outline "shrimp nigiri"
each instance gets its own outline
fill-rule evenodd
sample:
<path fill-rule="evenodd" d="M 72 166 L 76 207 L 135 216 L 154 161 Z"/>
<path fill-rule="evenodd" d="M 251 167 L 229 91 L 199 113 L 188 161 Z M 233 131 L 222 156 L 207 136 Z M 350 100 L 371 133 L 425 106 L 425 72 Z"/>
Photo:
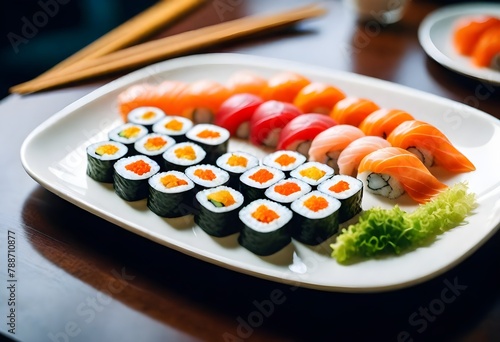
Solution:
<path fill-rule="evenodd" d="M 312 161 L 324 163 L 328 165 L 334 169 L 337 174 L 338 170 L 337 160 L 342 150 L 343 150 L 352 142 L 366 135 L 357 127 L 345 124 L 344 124 L 331 127 L 318 134 L 311 143 L 309 151 L 309 160 Z"/>
<path fill-rule="evenodd" d="M 357 169 L 362 159 L 371 152 L 390 146 L 389 141 L 377 136 L 364 136 L 352 141 L 339 155 L 337 162 L 339 169 L 339 174 L 347 175 L 356 177 L 357 173 Z"/>
<path fill-rule="evenodd" d="M 392 131 L 387 140 L 392 146 L 407 149 L 416 154 L 423 163 L 428 167 L 432 166 L 434 163 L 449 171 L 456 172 L 467 172 L 475 170 L 475 167 L 471 161 L 455 148 L 446 136 L 442 132 L 432 125 L 422 121 L 416 120 L 410 120 L 402 123 Z"/>
<path fill-rule="evenodd" d="M 301 89 L 296 96 L 293 103 L 305 113 L 314 113 L 329 114 L 335 104 L 347 96 L 339 89 L 329 84 L 321 82 L 312 82 Z"/>
<path fill-rule="evenodd" d="M 398 125 L 405 121 L 414 120 L 414 117 L 408 113 L 402 110 L 396 109 L 390 109 L 382 108 L 375 111 L 368 115 L 361 123 L 359 127 L 366 135 L 375 136 L 381 137 L 385 139 Z"/>
<path fill-rule="evenodd" d="M 361 160 L 358 170 L 358 174 L 360 178 L 365 179 L 366 187 L 371 192 L 392 199 L 399 197 L 405 192 L 414 200 L 419 203 L 424 203 L 448 187 L 442 183 L 430 173 L 423 163 L 413 154 L 406 150 L 396 147 L 386 147 L 370 153 Z"/>
<path fill-rule="evenodd" d="M 293 101 L 296 96 L 302 88 L 311 83 L 309 79 L 302 75 L 297 73 L 288 71 L 284 71 L 276 74 L 269 78 L 266 86 L 262 93 L 263 100 L 273 100 L 293 103 Z"/>
<path fill-rule="evenodd" d="M 370 114 L 379 109 L 380 107 L 372 101 L 367 99 L 354 97 L 346 97 L 338 102 L 333 108 L 329 115 L 339 124 L 347 124 L 352 125 L 358 127 L 361 122 Z"/>
<path fill-rule="evenodd" d="M 247 70 L 241 70 L 232 74 L 226 82 L 226 86 L 232 94 L 249 93 L 260 97 L 262 92 L 267 85 L 267 79 L 251 71 Z"/>

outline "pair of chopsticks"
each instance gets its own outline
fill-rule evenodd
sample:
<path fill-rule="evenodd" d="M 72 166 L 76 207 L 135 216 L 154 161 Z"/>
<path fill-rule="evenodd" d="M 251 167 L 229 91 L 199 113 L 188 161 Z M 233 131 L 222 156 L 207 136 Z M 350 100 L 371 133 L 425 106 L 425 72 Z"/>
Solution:
<path fill-rule="evenodd" d="M 47 72 L 32 80 L 10 88 L 10 92 L 25 94 L 48 89 L 95 77 L 142 66 L 168 58 L 217 44 L 222 42 L 236 39 L 267 30 L 288 26 L 303 20 L 323 15 L 327 10 L 316 4 L 309 5 L 273 14 L 250 16 L 186 32 L 121 49 L 120 48 L 129 44 L 133 40 L 128 38 L 112 47 L 107 44 L 124 35 L 129 35 L 130 27 L 141 26 L 144 33 L 138 32 L 132 37 L 134 41 L 154 29 L 144 24 L 152 14 L 156 19 L 154 27 L 159 27 L 161 16 L 156 10 L 151 9 L 107 34 L 93 44 L 59 64 Z M 172 18 L 199 4 L 202 0 L 164 0 L 155 6 L 164 10 L 163 14 L 167 13 Z M 129 26 L 126 31 L 124 26 Z"/>

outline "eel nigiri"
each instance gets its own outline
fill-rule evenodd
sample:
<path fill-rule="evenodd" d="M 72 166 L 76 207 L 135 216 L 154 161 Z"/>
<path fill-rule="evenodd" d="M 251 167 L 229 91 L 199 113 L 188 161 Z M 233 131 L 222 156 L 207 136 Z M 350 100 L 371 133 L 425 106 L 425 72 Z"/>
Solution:
<path fill-rule="evenodd" d="M 367 116 L 380 108 L 377 104 L 372 101 L 368 99 L 353 97 L 347 97 L 337 102 L 330 113 L 330 116 L 339 124 L 347 124 L 352 125 L 358 127 L 359 125 Z"/>
<path fill-rule="evenodd" d="M 314 113 L 329 114 L 335 104 L 347 96 L 339 89 L 329 84 L 321 82 L 312 82 L 301 89 L 296 96 L 293 103 L 305 113 Z"/>
<path fill-rule="evenodd" d="M 414 117 L 408 113 L 402 110 L 396 109 L 390 109 L 382 108 L 375 111 L 368 115 L 361 123 L 358 127 L 368 136 L 376 136 L 381 137 L 385 139 L 398 125 L 405 121 L 414 120 Z"/>
<path fill-rule="evenodd" d="M 402 123 L 391 132 L 387 138 L 387 140 L 392 146 L 401 148 L 412 152 L 428 167 L 432 166 L 434 163 L 449 171 L 456 172 L 467 172 L 475 170 L 475 167 L 471 161 L 455 148 L 446 136 L 442 132 L 432 125 L 422 121 L 416 120 L 410 120 Z"/>
<path fill-rule="evenodd" d="M 308 157 L 308 153 L 311 142 L 319 133 L 335 125 L 336 125 L 335 121 L 327 115 L 316 113 L 309 113 L 298 116 L 282 128 L 278 141 L 277 150 L 294 150 Z"/>
<path fill-rule="evenodd" d="M 293 101 L 296 96 L 301 89 L 310 83 L 311 83 L 309 79 L 302 75 L 294 72 L 288 71 L 284 71 L 276 74 L 272 76 L 268 79 L 267 85 L 264 89 L 262 93 L 262 97 L 266 100 L 273 100 L 286 102 L 293 103 Z"/>
<path fill-rule="evenodd" d="M 458 20 L 455 24 L 453 31 L 453 44 L 458 53 L 467 56 L 471 55 L 482 34 L 490 28 L 499 24 L 500 23 L 500 19 L 486 15 L 479 15 L 481 16 L 465 17 Z"/>
<path fill-rule="evenodd" d="M 432 175 L 422 162 L 415 155 L 408 151 L 397 147 L 386 147 L 370 153 L 361 160 L 358 170 L 359 178 L 364 179 L 368 191 L 392 199 L 397 198 L 406 192 L 412 199 L 419 203 L 424 203 L 448 187 Z"/>
<path fill-rule="evenodd" d="M 471 56 L 473 64 L 479 67 L 491 67 L 495 69 L 500 70 L 500 19 L 496 26 L 490 28 L 483 33 L 480 38 L 472 52 Z"/>
<path fill-rule="evenodd" d="M 250 129 L 249 127 L 251 118 L 255 111 L 264 101 L 259 96 L 248 93 L 239 93 L 234 95 L 233 95 L 223 102 L 215 116 L 215 124 L 228 130 L 231 136 L 236 136 L 243 139 L 248 138 Z"/>
<path fill-rule="evenodd" d="M 340 124 L 329 128 L 318 134 L 311 143 L 309 151 L 309 160 L 312 161 L 324 163 L 328 165 L 334 169 L 337 174 L 338 172 L 338 168 L 337 161 L 340 154 L 349 144 L 359 138 L 365 136 L 363 132 L 357 127 L 346 124 Z"/>
<path fill-rule="evenodd" d="M 267 85 L 267 79 L 249 70 L 239 70 L 231 75 L 227 81 L 226 86 L 232 94 L 247 93 L 253 94 L 259 96 L 261 96 L 263 90 Z"/>
<path fill-rule="evenodd" d="M 357 170 L 360 162 L 365 156 L 374 151 L 391 146 L 387 140 L 377 136 L 364 136 L 352 141 L 339 155 L 337 162 L 339 170 L 339 174 L 347 175 L 355 177 L 357 174 Z"/>

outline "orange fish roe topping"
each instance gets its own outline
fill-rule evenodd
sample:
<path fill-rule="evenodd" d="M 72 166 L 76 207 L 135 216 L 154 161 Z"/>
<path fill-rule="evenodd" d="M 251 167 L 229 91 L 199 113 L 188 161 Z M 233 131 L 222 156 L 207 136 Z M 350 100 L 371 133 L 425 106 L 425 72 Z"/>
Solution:
<path fill-rule="evenodd" d="M 248 162 L 247 158 L 242 156 L 235 155 L 231 155 L 231 157 L 229 157 L 227 161 L 227 165 L 235 167 L 235 166 L 239 166 L 246 167 Z"/>
<path fill-rule="evenodd" d="M 194 149 L 190 146 L 184 146 L 186 147 L 181 147 L 176 149 L 174 152 L 177 158 L 181 159 L 194 160 L 196 159 L 196 153 Z"/>
<path fill-rule="evenodd" d="M 301 170 L 300 173 L 301 176 L 313 179 L 317 181 L 318 180 L 323 177 L 326 173 L 326 172 L 320 169 L 315 166 L 313 166 L 306 169 Z"/>
<path fill-rule="evenodd" d="M 304 206 L 308 208 L 308 209 L 312 211 L 317 212 L 324 209 L 328 207 L 328 202 L 324 197 L 318 196 L 313 195 L 306 200 L 304 202 Z"/>
<path fill-rule="evenodd" d="M 155 151 L 159 150 L 166 145 L 167 142 L 162 138 L 160 137 L 152 137 L 154 138 L 149 138 L 144 145 L 145 149 L 146 149 L 149 151 Z"/>
<path fill-rule="evenodd" d="M 270 180 L 274 177 L 273 173 L 265 169 L 259 169 L 259 170 L 249 177 L 251 179 L 257 182 L 262 184 Z"/>
<path fill-rule="evenodd" d="M 343 191 L 351 189 L 350 188 L 349 183 L 345 181 L 342 180 L 337 183 L 329 188 L 329 190 L 335 192 L 335 193 L 339 193 Z"/>
<path fill-rule="evenodd" d="M 167 188 L 172 188 L 183 185 L 187 185 L 188 183 L 183 179 L 181 179 L 172 174 L 168 174 L 166 175 L 160 179 L 161 183 Z"/>
<path fill-rule="evenodd" d="M 207 199 L 221 204 L 225 207 L 229 206 L 235 203 L 237 203 L 236 202 L 231 194 L 228 190 L 222 190 L 209 194 L 207 197 Z"/>
<path fill-rule="evenodd" d="M 210 129 L 205 129 L 197 134 L 197 138 L 198 137 L 205 139 L 212 138 L 218 138 L 220 137 L 220 133 L 216 131 L 208 130 Z"/>
<path fill-rule="evenodd" d="M 136 161 L 131 163 L 125 166 L 126 169 L 138 175 L 142 175 L 149 172 L 151 170 L 151 166 L 147 163 L 142 160 L 138 160 Z"/>
<path fill-rule="evenodd" d="M 141 117 L 142 119 L 147 120 L 152 119 L 156 116 L 155 112 L 151 111 L 146 111 L 148 112 L 143 113 Z"/>
<path fill-rule="evenodd" d="M 140 128 L 136 126 L 131 126 L 123 130 L 117 134 L 121 137 L 124 137 L 128 139 L 135 137 L 140 133 Z"/>
<path fill-rule="evenodd" d="M 269 223 L 279 218 L 280 217 L 276 212 L 271 209 L 270 209 L 265 205 L 261 205 L 251 214 L 257 221 L 265 223 Z"/>
<path fill-rule="evenodd" d="M 289 165 L 295 162 L 296 160 L 296 158 L 292 156 L 286 154 L 282 154 L 277 158 L 275 160 L 277 163 L 284 167 Z"/>
<path fill-rule="evenodd" d="M 280 194 L 286 196 L 288 196 L 301 190 L 300 186 L 293 182 L 285 182 L 285 183 L 278 185 L 274 186 L 275 191 Z"/>
<path fill-rule="evenodd" d="M 164 125 L 165 128 L 171 130 L 175 131 L 179 131 L 182 130 L 183 126 L 183 124 L 181 121 L 174 119 Z"/>
<path fill-rule="evenodd" d="M 206 180 L 213 180 L 217 177 L 216 176 L 212 170 L 208 169 L 197 169 L 194 171 L 194 175 L 201 179 Z"/>
<path fill-rule="evenodd" d="M 112 155 L 114 155 L 117 151 L 118 153 L 119 148 L 114 145 L 108 144 L 104 145 L 102 145 L 98 147 L 95 151 L 96 154 L 101 156 L 105 154 Z"/>

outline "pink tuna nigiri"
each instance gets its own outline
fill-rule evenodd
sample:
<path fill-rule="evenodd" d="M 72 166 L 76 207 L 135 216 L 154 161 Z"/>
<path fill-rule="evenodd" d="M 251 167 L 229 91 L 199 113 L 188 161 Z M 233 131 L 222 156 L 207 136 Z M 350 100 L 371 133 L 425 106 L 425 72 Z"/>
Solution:
<path fill-rule="evenodd" d="M 448 187 L 431 174 L 422 162 L 415 155 L 408 151 L 397 147 L 386 147 L 372 152 L 363 158 L 359 165 L 358 172 L 359 177 L 366 180 L 367 189 L 371 192 L 392 199 L 399 197 L 405 192 L 414 200 L 419 203 L 424 203 Z"/>
<path fill-rule="evenodd" d="M 337 162 L 339 169 L 339 174 L 347 175 L 356 177 L 357 173 L 357 169 L 362 159 L 371 152 L 390 146 L 389 141 L 377 136 L 364 136 L 352 141 L 339 155 Z"/>
<path fill-rule="evenodd" d="M 329 128 L 317 135 L 311 143 L 309 151 L 309 160 L 324 163 L 328 165 L 334 169 L 337 174 L 338 171 L 337 160 L 341 151 L 345 149 L 350 143 L 359 138 L 365 136 L 363 132 L 357 127 L 346 124 L 341 124 Z"/>
<path fill-rule="evenodd" d="M 215 116 L 215 124 L 225 128 L 230 132 L 231 136 L 236 136 L 243 139 L 248 138 L 249 132 L 249 123 L 252 116 L 256 110 L 264 101 L 258 96 L 247 93 L 240 93 L 232 96 L 222 103 Z"/>

